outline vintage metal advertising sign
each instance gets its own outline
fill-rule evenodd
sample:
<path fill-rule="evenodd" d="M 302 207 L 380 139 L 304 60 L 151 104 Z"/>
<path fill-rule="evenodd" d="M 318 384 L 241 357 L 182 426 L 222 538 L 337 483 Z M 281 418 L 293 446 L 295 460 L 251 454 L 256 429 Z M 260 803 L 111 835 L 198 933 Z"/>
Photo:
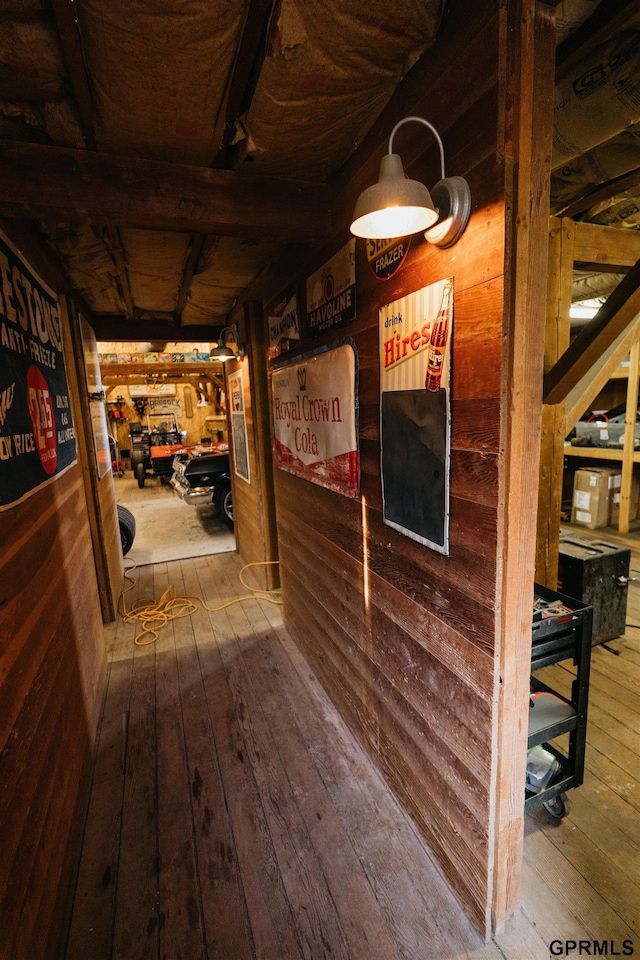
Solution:
<path fill-rule="evenodd" d="M 398 238 L 384 239 L 366 239 L 366 253 L 368 262 L 374 275 L 381 280 L 387 280 L 394 276 L 403 264 L 410 247 L 411 236 Z"/>
<path fill-rule="evenodd" d="M 228 376 L 228 388 L 229 392 L 234 464 L 235 473 L 250 484 L 250 466 L 247 427 L 243 387 L 242 371 L 240 370 Z"/>
<path fill-rule="evenodd" d="M 57 297 L 26 264 L 16 248 L 0 233 L 0 511 L 20 502 L 57 477 L 76 462 L 76 438 L 72 419 L 63 353 L 61 325 Z"/>
<path fill-rule="evenodd" d="M 268 341 L 268 359 L 272 359 L 287 351 L 301 340 L 299 302 L 297 286 L 293 286 L 267 307 Z"/>
<path fill-rule="evenodd" d="M 355 279 L 355 237 L 308 279 L 306 285 L 307 317 L 307 327 L 310 335 L 315 336 L 353 321 L 356 314 Z"/>
<path fill-rule="evenodd" d="M 295 475 L 350 497 L 358 497 L 360 479 L 356 421 L 356 355 L 351 343 L 343 343 L 280 366 L 272 372 L 272 384 L 274 439 L 274 458 L 277 466 Z"/>
<path fill-rule="evenodd" d="M 443 554 L 449 554 L 450 365 L 453 318 L 453 279 L 445 279 L 386 305 L 379 311 L 379 330 L 381 382 L 381 467 L 384 522 L 417 541 Z"/>

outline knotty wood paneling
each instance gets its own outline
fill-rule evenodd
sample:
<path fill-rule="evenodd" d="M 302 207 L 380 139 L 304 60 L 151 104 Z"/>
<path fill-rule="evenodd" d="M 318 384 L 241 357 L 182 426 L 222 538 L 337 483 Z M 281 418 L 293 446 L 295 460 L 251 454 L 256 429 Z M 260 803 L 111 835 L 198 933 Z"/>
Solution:
<path fill-rule="evenodd" d="M 102 637 L 102 620 L 81 464 L 77 464 L 43 489 L 0 515 L 0 783 L 0 957 L 5 960 L 46 960 L 57 955 L 69 905 L 69 889 L 79 850 L 80 830 L 86 804 L 93 744 L 103 693 L 106 668 Z M 26 250 L 28 259 L 50 285 L 56 287 L 56 274 L 46 271 L 46 258 Z M 65 356 L 68 373 L 71 358 Z"/>
<path fill-rule="evenodd" d="M 466 176 L 472 189 L 473 213 L 465 234 L 453 248 L 441 251 L 416 235 L 403 267 L 393 279 L 381 284 L 368 269 L 363 241 L 356 244 L 357 316 L 351 325 L 300 345 L 299 353 L 349 335 L 357 349 L 361 499 L 353 501 L 276 469 L 276 509 L 286 625 L 334 701 L 424 835 L 467 912 L 485 935 L 517 901 L 524 778 L 522 772 L 526 697 L 518 698 L 528 658 L 525 609 L 533 581 L 533 538 L 529 564 L 526 545 L 515 552 L 516 537 L 535 523 L 535 506 L 520 492 L 517 517 L 509 517 L 517 468 L 529 456 L 535 470 L 537 426 L 532 415 L 538 347 L 523 317 L 529 308 L 535 332 L 539 314 L 533 300 L 546 259 L 541 231 L 546 234 L 544 137 L 546 98 L 539 110 L 541 143 L 532 143 L 529 97 L 534 86 L 551 91 L 552 69 L 547 83 L 533 66 L 554 53 L 548 18 L 535 3 L 461 0 L 450 8 L 436 44 L 410 72 L 369 136 L 335 179 L 334 236 L 314 253 L 278 266 L 253 289 L 266 302 L 288 282 L 297 281 L 304 293 L 306 278 L 349 240 L 348 223 L 358 193 L 374 180 L 393 123 L 409 113 L 426 117 L 443 136 L 447 174 Z M 454 278 L 450 556 L 443 557 L 383 524 L 380 480 L 378 314 L 381 306 L 450 275 Z M 430 184 L 438 178 L 437 152 L 423 128 L 408 124 L 394 142 L 409 174 Z M 499 769 L 495 752 L 502 724 L 513 730 L 506 758 Z M 517 622 L 507 623 L 505 610 L 515 611 L 516 590 L 521 599 Z M 501 685 L 501 675 L 518 678 L 514 688 Z M 505 544 L 511 544 L 510 567 L 504 565 Z M 533 372 L 527 383 L 523 363 L 526 356 Z M 497 860 L 498 847 L 511 876 Z"/>

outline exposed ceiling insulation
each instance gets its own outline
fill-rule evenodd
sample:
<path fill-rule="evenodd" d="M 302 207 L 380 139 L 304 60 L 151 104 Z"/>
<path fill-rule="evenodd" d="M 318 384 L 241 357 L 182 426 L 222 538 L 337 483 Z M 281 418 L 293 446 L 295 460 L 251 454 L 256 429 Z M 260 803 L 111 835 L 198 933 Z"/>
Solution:
<path fill-rule="evenodd" d="M 64 225 L 58 226 L 43 225 L 44 233 L 63 260 L 77 290 L 83 297 L 90 310 L 97 315 L 126 315 L 126 309 L 113 256 L 108 243 L 105 239 L 103 229 L 81 224 L 70 226 Z"/>
<path fill-rule="evenodd" d="M 321 182 L 347 158 L 387 102 L 402 76 L 434 39 L 441 17 L 443 0 L 400 0 L 391 8 L 381 0 L 246 0 L 232 4 L 218 0 L 46 0 L 16 3 L 0 11 L 0 97 L 0 134 L 6 138 L 85 148 L 102 153 L 208 167 L 237 168 L 246 157 L 241 175 L 266 174 Z M 238 296 L 274 252 L 274 245 L 190 234 L 188 220 L 179 234 L 108 227 L 48 226 L 45 231 L 61 255 L 74 283 L 95 313 L 132 318 L 144 312 L 173 313 L 177 324 L 222 322 Z"/>
<path fill-rule="evenodd" d="M 571 35 L 560 48 L 554 111 L 554 135 L 551 189 L 551 213 L 583 221 L 631 229 L 640 229 L 640 4 L 607 1 L 599 4 L 575 36 L 582 35 L 591 24 L 591 42 L 572 50 Z M 609 295 L 619 277 L 608 273 L 575 274 L 574 300 Z M 558 11 L 569 19 L 585 10 L 586 0 L 565 1 Z"/>
<path fill-rule="evenodd" d="M 5 0 L 0 7 L 0 139 L 83 150 L 101 160 L 115 155 L 130 166 L 104 168 L 104 183 L 130 192 L 144 190 L 145 182 L 136 172 L 135 158 L 187 165 L 195 171 L 224 169 L 242 185 L 263 176 L 322 183 L 344 163 L 373 124 L 406 72 L 434 41 L 444 13 L 444 0 L 354 0 L 133 0 Z M 558 66 L 552 212 L 637 229 L 640 224 L 640 0 L 564 0 L 557 5 Z M 197 233 L 187 213 L 169 230 L 154 220 L 104 222 L 78 206 L 72 225 L 61 216 L 42 224 L 43 231 L 64 262 L 73 283 L 97 317 L 136 320 L 158 317 L 176 324 L 222 324 L 239 295 L 277 252 L 278 246 L 263 228 L 249 237 L 244 227 L 225 237 L 205 226 Z M 147 210 L 161 209 L 162 197 L 147 185 Z M 73 170 L 73 153 L 61 161 Z M 300 196 L 299 185 L 291 184 L 291 196 Z"/>
<path fill-rule="evenodd" d="M 436 33 L 441 13 L 441 4 L 432 0 L 408 0 L 390 6 L 387 0 L 345 3 L 338 0 L 284 0 L 250 109 L 244 119 L 255 150 L 252 157 L 259 172 L 322 181 L 346 160 L 387 102 L 399 81 L 432 41 Z"/>
<path fill-rule="evenodd" d="M 105 152 L 202 165 L 210 165 L 217 151 L 214 134 L 247 11 L 248 0 L 231 3 L 208 0 L 169 0 L 160 4 L 133 0 L 76 0 L 75 5 L 82 42 L 85 68 L 90 79 L 94 116 L 95 137 L 98 149 Z"/>
<path fill-rule="evenodd" d="M 187 234 L 162 232 L 147 230 L 123 229 L 119 231 L 125 260 L 130 291 L 133 303 L 141 310 L 171 313 L 175 310 L 178 291 L 189 247 L 189 238 Z"/>

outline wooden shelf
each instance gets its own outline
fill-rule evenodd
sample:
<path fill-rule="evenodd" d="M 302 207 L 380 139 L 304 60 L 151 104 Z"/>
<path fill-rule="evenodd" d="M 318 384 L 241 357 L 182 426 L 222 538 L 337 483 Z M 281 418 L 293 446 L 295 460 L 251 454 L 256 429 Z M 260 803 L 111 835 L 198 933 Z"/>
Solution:
<path fill-rule="evenodd" d="M 219 363 L 157 363 L 152 364 L 100 364 L 100 370 L 103 380 L 107 378 L 139 378 L 143 380 L 156 377 L 160 378 L 173 377 L 198 377 L 207 376 L 221 378 L 223 365 Z"/>
<path fill-rule="evenodd" d="M 571 456 L 589 459 L 596 459 L 622 461 L 624 458 L 624 450 L 619 448 L 574 446 L 565 442 L 564 449 L 565 456 Z M 640 463 L 640 450 L 634 451 L 633 458 L 634 463 Z"/>

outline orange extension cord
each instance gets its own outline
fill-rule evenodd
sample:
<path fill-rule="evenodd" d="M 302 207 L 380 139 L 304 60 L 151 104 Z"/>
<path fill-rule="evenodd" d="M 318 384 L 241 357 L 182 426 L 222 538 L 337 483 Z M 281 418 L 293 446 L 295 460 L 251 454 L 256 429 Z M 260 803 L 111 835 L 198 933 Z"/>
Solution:
<path fill-rule="evenodd" d="M 191 616 L 198 610 L 198 603 L 208 612 L 218 612 L 234 604 L 251 600 L 263 600 L 270 603 L 281 605 L 283 600 L 271 594 L 279 594 L 280 590 L 266 591 L 251 587 L 243 578 L 243 572 L 250 566 L 276 564 L 280 561 L 266 561 L 245 564 L 239 572 L 240 581 L 251 593 L 228 601 L 218 607 L 209 607 L 201 596 L 177 596 L 173 586 L 169 586 L 158 600 L 151 598 L 141 598 L 134 602 L 130 611 L 126 610 L 125 595 L 134 588 L 137 581 L 128 574 L 136 567 L 135 562 L 125 570 L 124 575 L 131 585 L 121 592 L 118 605 L 124 623 L 136 621 L 142 625 L 142 630 L 134 637 L 135 645 L 145 645 L 153 643 L 158 639 L 159 631 L 171 621 L 181 618 Z"/>

